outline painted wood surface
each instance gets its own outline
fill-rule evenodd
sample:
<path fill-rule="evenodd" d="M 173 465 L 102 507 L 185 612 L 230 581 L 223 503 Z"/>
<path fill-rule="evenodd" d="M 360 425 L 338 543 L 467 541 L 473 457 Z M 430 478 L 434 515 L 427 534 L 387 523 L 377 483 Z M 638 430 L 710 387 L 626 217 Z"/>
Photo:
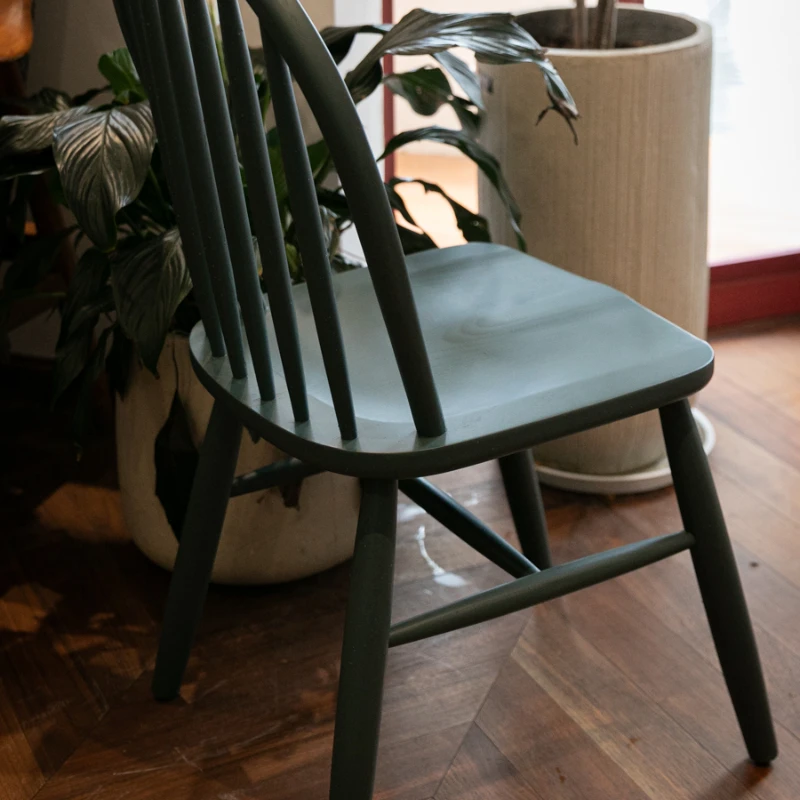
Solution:
<path fill-rule="evenodd" d="M 699 391 L 711 377 L 714 353 L 706 343 L 657 316 L 612 288 L 571 274 L 507 247 L 480 243 L 421 253 L 408 258 L 408 270 L 435 380 L 448 428 L 442 436 L 419 437 L 368 271 L 356 270 L 337 275 L 334 282 L 349 362 L 359 437 L 343 443 L 335 415 L 306 285 L 293 289 L 309 395 L 310 423 L 296 423 L 280 368 L 276 365 L 276 400 L 264 403 L 249 365 L 247 382 L 235 379 L 226 359 L 213 357 L 201 324 L 194 328 L 190 342 L 198 377 L 211 394 L 240 414 L 248 426 L 294 457 L 347 474 L 394 478 L 423 476 L 476 463 L 672 402 Z"/>

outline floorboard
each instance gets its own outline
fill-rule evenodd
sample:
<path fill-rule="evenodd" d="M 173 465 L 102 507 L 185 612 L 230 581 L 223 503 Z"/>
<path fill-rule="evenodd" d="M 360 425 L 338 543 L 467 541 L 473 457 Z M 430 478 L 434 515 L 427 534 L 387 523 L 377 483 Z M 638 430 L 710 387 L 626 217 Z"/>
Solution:
<path fill-rule="evenodd" d="M 800 321 L 785 322 L 717 336 L 717 376 L 698 401 L 716 427 L 718 443 L 712 464 L 750 606 L 775 712 L 781 755 L 771 771 L 748 765 L 686 554 L 527 612 L 390 651 L 376 799 L 397 800 L 798 800 L 800 791 Z M 145 559 L 127 539 L 116 490 L 112 430 L 104 419 L 78 462 L 65 434 L 66 414 L 49 414 L 47 372 L 3 367 L 0 490 L 0 800 L 257 800 L 315 800 L 326 797 L 340 642 L 348 580 L 347 566 L 287 586 L 247 589 L 213 588 L 181 697 L 170 705 L 155 704 L 148 693 L 168 575 Z M 425 611 L 508 579 L 412 503 L 401 497 L 394 615 L 397 620 Z M 563 561 L 681 527 L 671 489 L 636 497 L 589 497 L 544 490 L 554 559 Z M 438 477 L 435 481 L 513 543 L 513 528 L 495 464 Z"/>

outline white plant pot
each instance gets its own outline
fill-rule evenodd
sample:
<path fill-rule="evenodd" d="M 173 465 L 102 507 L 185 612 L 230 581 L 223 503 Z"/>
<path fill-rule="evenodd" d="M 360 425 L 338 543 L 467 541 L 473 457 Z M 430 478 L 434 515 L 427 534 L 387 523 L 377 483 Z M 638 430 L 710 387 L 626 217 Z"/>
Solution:
<path fill-rule="evenodd" d="M 300 490 L 299 507 L 286 507 L 279 489 L 264 490 L 230 500 L 212 578 L 213 582 L 229 584 L 260 584 L 284 582 L 319 573 L 352 557 L 360 493 L 357 479 L 325 473 L 305 479 Z M 167 420 L 176 391 L 186 410 L 192 440 L 198 448 L 205 434 L 213 400 L 196 378 L 189 359 L 188 339 L 170 334 L 160 358 L 158 379 L 137 362 L 133 363 L 128 391 L 116 406 L 118 468 L 123 515 L 134 542 L 154 562 L 171 570 L 179 546 L 156 492 L 155 441 Z M 264 441 L 254 443 L 248 432 L 244 432 L 236 474 L 244 473 L 284 458 L 283 453 Z"/>
<path fill-rule="evenodd" d="M 580 143 L 576 146 L 564 121 L 551 111 L 537 127 L 538 113 L 549 104 L 537 67 L 527 64 L 508 66 L 480 65 L 486 85 L 487 113 L 482 143 L 498 157 L 523 213 L 522 227 L 532 255 L 578 274 L 611 285 L 694 334 L 705 337 L 708 305 L 707 230 L 708 167 L 711 70 L 711 30 L 706 24 L 686 17 L 622 6 L 619 17 L 620 43 L 652 42 L 648 45 L 608 50 L 551 49 L 548 53 L 574 96 L 582 117 L 576 124 Z M 615 475 L 645 469 L 664 458 L 664 446 L 656 412 L 543 445 L 535 450 L 539 463 L 586 475 Z M 523 14 L 518 20 L 541 42 L 564 40 L 572 24 L 570 10 L 560 9 Z M 493 189 L 483 181 L 480 190 L 480 209 L 489 219 L 496 239 L 512 246 L 515 241 Z"/>

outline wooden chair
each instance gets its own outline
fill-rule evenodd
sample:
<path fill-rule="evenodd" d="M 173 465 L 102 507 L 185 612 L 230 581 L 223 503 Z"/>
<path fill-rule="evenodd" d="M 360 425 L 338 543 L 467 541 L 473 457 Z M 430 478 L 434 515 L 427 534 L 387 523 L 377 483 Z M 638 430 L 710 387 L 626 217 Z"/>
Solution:
<path fill-rule="evenodd" d="M 176 697 L 196 631 L 229 497 L 325 470 L 359 476 L 363 487 L 344 637 L 330 797 L 340 800 L 366 800 L 372 796 L 386 649 L 498 617 L 690 550 L 717 650 L 750 757 L 759 765 L 776 757 L 776 741 L 751 623 L 709 467 L 686 398 L 709 382 L 713 367 L 712 348 L 619 293 L 503 247 L 480 244 L 403 256 L 385 190 L 350 96 L 323 42 L 296 0 L 248 0 L 260 19 L 269 78 L 307 283 L 291 287 L 255 86 L 236 0 L 218 0 L 230 83 L 230 116 L 205 0 L 177 0 L 114 0 L 126 38 L 149 92 L 202 320 L 190 335 L 195 373 L 216 400 L 201 455 L 167 604 L 152 690 L 160 701 Z M 542 501 L 529 448 L 537 443 L 659 408 L 685 530 L 551 567 Z M 395 625 L 390 625 L 398 488 L 516 580 Z M 332 277 L 292 86 L 291 70 L 310 104 L 332 152 L 370 267 Z M 475 464 L 498 458 L 523 553 L 517 551 L 422 477 Z M 291 457 L 251 475 L 234 477 L 243 426 L 282 449 Z M 266 308 L 260 291 L 234 136 L 238 135 L 269 301 Z"/>

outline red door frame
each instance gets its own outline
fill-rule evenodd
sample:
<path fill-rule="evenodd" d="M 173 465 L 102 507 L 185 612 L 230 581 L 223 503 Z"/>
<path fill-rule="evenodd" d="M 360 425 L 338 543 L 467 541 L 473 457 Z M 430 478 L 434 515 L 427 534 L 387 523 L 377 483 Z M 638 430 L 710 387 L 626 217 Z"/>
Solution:
<path fill-rule="evenodd" d="M 710 265 L 709 328 L 712 329 L 751 321 L 800 313 L 800 252 L 788 252 Z M 394 135 L 395 127 L 394 98 L 388 88 L 384 88 L 384 130 L 386 142 Z M 383 21 L 390 24 L 394 21 L 393 0 L 383 0 Z M 393 153 L 385 160 L 385 174 L 387 179 L 395 176 L 395 161 Z M 387 75 L 393 70 L 393 59 L 390 54 L 384 58 L 384 69 Z M 645 0 L 627 0 L 642 3 Z"/>
<path fill-rule="evenodd" d="M 384 86 L 384 100 L 383 111 L 384 133 L 386 143 L 394 135 L 395 127 L 395 118 L 394 97 L 388 87 Z M 393 0 L 382 0 L 382 19 L 384 23 L 391 24 L 394 20 Z M 385 179 L 389 180 L 395 176 L 395 157 L 392 152 L 384 161 Z M 390 74 L 393 70 L 393 56 L 386 55 L 383 64 L 385 74 Z"/>

